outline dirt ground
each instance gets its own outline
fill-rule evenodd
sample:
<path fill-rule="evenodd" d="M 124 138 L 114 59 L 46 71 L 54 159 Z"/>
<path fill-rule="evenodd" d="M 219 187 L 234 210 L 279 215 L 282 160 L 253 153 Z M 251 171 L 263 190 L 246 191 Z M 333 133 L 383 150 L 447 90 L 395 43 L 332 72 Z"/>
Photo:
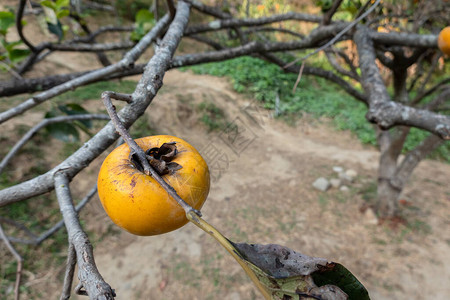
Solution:
<path fill-rule="evenodd" d="M 233 241 L 265 244 L 276 243 L 311 256 L 323 257 L 343 264 L 366 286 L 372 299 L 450 299 L 450 265 L 446 262 L 450 256 L 450 192 L 449 188 L 450 166 L 434 161 L 423 161 L 414 173 L 402 197 L 407 205 L 402 205 L 402 213 L 409 224 L 399 224 L 396 228 L 383 224 L 373 225 L 373 218 L 360 211 L 373 194 L 379 153 L 373 148 L 364 146 L 348 132 L 335 131 L 326 120 L 314 120 L 305 115 L 294 127 L 271 117 L 271 113 L 263 109 L 253 100 L 234 92 L 226 79 L 209 76 L 200 76 L 174 70 L 167 73 L 164 79 L 164 86 L 147 111 L 149 122 L 155 133 L 175 135 L 187 140 L 203 154 L 211 169 L 212 185 L 209 197 L 202 210 L 205 219 Z M 151 237 L 137 237 L 120 230 L 108 219 L 96 196 L 79 215 L 92 238 L 102 236 L 101 241 L 95 241 L 95 257 L 98 269 L 105 279 L 116 291 L 118 299 L 218 299 L 233 300 L 262 299 L 258 292 L 236 262 L 209 236 L 190 224 L 176 231 L 164 235 Z M 59 298 L 64 265 L 45 269 L 35 274 L 27 274 L 28 281 L 23 284 L 36 290 L 36 299 L 55 299 Z M 202 102 L 212 103 L 226 111 L 226 121 L 244 129 L 237 142 L 229 134 L 223 130 L 209 132 L 199 120 L 201 114 L 196 107 Z M 339 166 L 357 171 L 358 176 L 347 192 L 333 189 L 323 193 L 312 189 L 312 182 L 319 177 L 336 177 L 332 166 Z M 89 167 L 75 178 L 71 185 L 74 195 L 84 195 L 91 188 L 105 154 L 92 163 Z M 92 67 L 96 58 L 86 56 L 83 65 L 67 65 L 67 61 L 56 55 L 49 59 L 62 68 L 57 72 L 81 70 Z M 33 125 L 42 117 L 42 112 L 32 112 L 26 117 L 20 118 L 19 123 Z M 91 100 L 86 105 L 91 111 L 102 110 L 98 100 Z M 10 130 L 13 123 L 6 123 L 1 131 Z M 31 75 L 43 71 L 38 68 Z"/>

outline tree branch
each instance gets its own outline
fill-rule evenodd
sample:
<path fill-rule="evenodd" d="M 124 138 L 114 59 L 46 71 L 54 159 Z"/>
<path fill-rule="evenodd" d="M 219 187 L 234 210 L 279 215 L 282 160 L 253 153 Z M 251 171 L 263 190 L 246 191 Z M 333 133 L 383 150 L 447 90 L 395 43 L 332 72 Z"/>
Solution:
<path fill-rule="evenodd" d="M 2 228 L 1 223 L 0 225 L 0 238 L 2 238 L 6 245 L 6 246 L 11 253 L 15 258 L 17 262 L 16 276 L 15 289 L 14 287 L 15 296 L 15 300 L 19 300 L 19 296 L 20 290 L 19 290 L 21 278 L 22 270 L 23 259 L 20 255 L 11 244 Z"/>
<path fill-rule="evenodd" d="M 424 140 L 415 148 L 407 153 L 399 167 L 397 169 L 395 175 L 391 181 L 394 186 L 401 188 L 405 185 L 416 166 L 428 155 L 444 142 L 444 140 L 435 135 L 431 134 Z"/>
<path fill-rule="evenodd" d="M 89 52 L 93 52 L 110 51 L 128 49 L 136 45 L 130 41 L 126 41 L 128 42 L 112 43 L 94 44 L 78 43 L 74 43 L 50 44 L 48 48 L 49 50 L 58 51 L 66 51 Z"/>
<path fill-rule="evenodd" d="M 36 95 L 15 107 L 4 112 L 0 113 L 0 124 L 8 120 L 53 97 L 80 86 L 109 76 L 122 70 L 125 70 L 133 66 L 135 62 L 140 56 L 165 28 L 169 22 L 169 17 L 166 15 L 153 27 L 151 31 L 144 36 L 124 57 L 122 60 L 115 64 L 109 66 L 86 74 L 80 77 L 71 80 L 44 92 Z"/>
<path fill-rule="evenodd" d="M 435 134 L 444 139 L 450 139 L 450 116 L 439 115 L 426 110 L 415 109 L 392 101 L 390 98 L 375 62 L 375 52 L 371 38 L 366 27 L 360 26 L 354 37 L 356 43 L 360 61 L 360 65 L 362 76 L 362 84 L 368 96 L 369 110 L 366 117 L 370 122 L 375 123 L 383 129 L 388 129 L 396 125 L 402 125 L 411 126 L 423 129 Z"/>
<path fill-rule="evenodd" d="M 69 243 L 68 249 L 68 253 L 66 265 L 66 271 L 65 271 L 63 287 L 62 292 L 60 299 L 61 300 L 67 300 L 70 298 L 74 274 L 76 263 L 76 252 L 73 244 Z"/>
<path fill-rule="evenodd" d="M 119 116 L 126 128 L 127 128 L 142 115 L 162 85 L 162 80 L 168 67 L 188 21 L 189 11 L 188 5 L 184 1 L 179 1 L 176 15 L 161 43 L 160 47 L 156 49 L 156 52 L 147 65 L 143 76 L 137 85 L 136 89 L 132 96 L 133 102 L 125 107 L 120 111 Z M 60 164 L 53 169 L 44 174 L 27 181 L 5 189 L 0 191 L 0 207 L 11 203 L 16 202 L 45 193 L 53 189 L 53 177 L 54 173 L 60 170 L 65 170 L 65 174 L 68 178 L 72 178 L 112 144 L 118 137 L 116 130 L 111 122 L 110 122 L 79 149 Z M 145 40 L 152 40 L 154 35 L 149 35 L 143 39 L 135 46 L 136 51 L 131 51 L 125 56 L 130 60 L 135 61 L 139 53 L 145 49 L 143 44 Z M 164 23 L 168 21 L 168 15 L 160 20 Z M 159 32 L 156 25 L 152 30 L 154 34 Z"/>
<path fill-rule="evenodd" d="M 373 31 L 369 31 L 368 34 L 375 44 L 379 44 L 387 46 L 407 46 L 412 47 L 433 48 L 437 48 L 437 35 L 429 35 L 410 33 L 402 33 L 392 32 L 386 33 Z"/>
<path fill-rule="evenodd" d="M 16 17 L 16 27 L 20 38 L 24 43 L 32 52 L 36 52 L 36 48 L 30 43 L 24 35 L 23 32 L 22 19 L 26 3 L 27 0 L 20 0 L 18 9 Z"/>
<path fill-rule="evenodd" d="M 94 31 L 89 33 L 87 36 L 77 37 L 70 41 L 68 41 L 69 45 L 71 43 L 88 43 L 94 41 L 96 37 L 97 37 L 101 34 L 108 32 L 129 32 L 134 30 L 134 26 L 127 26 L 123 27 L 111 25 L 109 25 L 100 28 Z"/>
<path fill-rule="evenodd" d="M 35 126 L 26 133 L 13 147 L 3 159 L 0 163 L 0 172 L 1 174 L 8 163 L 14 156 L 32 137 L 35 134 L 41 129 L 51 124 L 59 123 L 64 122 L 69 122 L 79 120 L 91 120 L 95 119 L 102 120 L 109 120 L 108 115 L 100 114 L 82 114 L 78 115 L 66 116 L 61 116 L 42 120 L 39 124 Z"/>
<path fill-rule="evenodd" d="M 254 19 L 232 19 L 216 20 L 206 24 L 200 24 L 191 26 L 187 28 L 184 34 L 189 35 L 230 28 L 237 27 L 262 26 L 262 25 L 290 20 L 294 20 L 301 21 L 317 23 L 321 22 L 322 18 L 318 16 L 308 14 L 300 13 L 291 12 L 284 14 L 280 14 L 267 17 L 263 17 Z"/>
<path fill-rule="evenodd" d="M 31 239 L 22 239 L 9 236 L 9 240 L 14 243 L 18 243 L 34 245 L 38 246 L 39 245 L 59 230 L 64 225 L 64 221 L 61 220 L 49 229 L 41 234 L 41 235 L 37 237 L 33 234 L 34 237 Z M 76 205 L 75 210 L 77 213 L 81 211 L 97 192 L 97 186 L 95 185 L 83 199 Z M 20 229 L 24 230 L 29 231 L 26 227 Z M 16 225 L 21 225 L 20 223 Z"/>
<path fill-rule="evenodd" d="M 74 208 L 70 191 L 68 176 L 64 174 L 62 170 L 57 170 L 54 175 L 54 185 L 60 208 L 68 234 L 69 243 L 73 245 L 76 253 L 78 268 L 78 278 L 84 289 L 91 299 L 114 299 L 115 295 L 114 290 L 104 280 L 100 274 L 95 264 L 93 252 L 93 248 L 88 238 L 87 234 L 83 231 L 76 212 Z"/>
<path fill-rule="evenodd" d="M 335 0 L 332 5 L 330 9 L 324 14 L 322 22 L 323 25 L 329 25 L 333 16 L 334 15 L 341 4 L 342 2 L 342 0 Z"/>
<path fill-rule="evenodd" d="M 195 9 L 206 14 L 213 16 L 220 19 L 227 19 L 232 17 L 231 15 L 216 8 L 204 4 L 199 1 L 193 0 L 185 0 L 186 3 L 188 3 Z"/>
<path fill-rule="evenodd" d="M 308 75 L 312 75 L 320 77 L 330 81 L 338 85 L 345 90 L 345 91 L 356 99 L 362 102 L 367 105 L 367 100 L 366 96 L 357 90 L 352 87 L 348 82 L 330 71 L 325 70 L 320 68 L 308 66 L 305 65 L 303 69 L 303 74 Z M 292 65 L 286 68 L 283 67 L 287 64 L 286 63 L 274 55 L 269 53 L 264 54 L 265 58 L 281 67 L 284 70 L 296 74 L 298 74 L 300 70 L 300 65 Z"/>

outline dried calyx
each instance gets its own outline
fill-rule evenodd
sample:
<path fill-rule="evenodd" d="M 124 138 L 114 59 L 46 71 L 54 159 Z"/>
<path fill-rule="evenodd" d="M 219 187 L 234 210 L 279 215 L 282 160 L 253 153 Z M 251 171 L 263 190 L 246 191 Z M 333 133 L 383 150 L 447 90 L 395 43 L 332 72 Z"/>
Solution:
<path fill-rule="evenodd" d="M 174 141 L 169 143 L 163 143 L 160 147 L 156 147 L 148 149 L 145 153 L 147 159 L 149 163 L 155 170 L 160 176 L 167 174 L 172 173 L 182 168 L 182 166 L 177 163 L 172 161 L 176 156 L 178 152 Z M 133 154 L 130 158 L 131 161 L 139 171 L 143 172 L 143 168 L 137 157 Z"/>

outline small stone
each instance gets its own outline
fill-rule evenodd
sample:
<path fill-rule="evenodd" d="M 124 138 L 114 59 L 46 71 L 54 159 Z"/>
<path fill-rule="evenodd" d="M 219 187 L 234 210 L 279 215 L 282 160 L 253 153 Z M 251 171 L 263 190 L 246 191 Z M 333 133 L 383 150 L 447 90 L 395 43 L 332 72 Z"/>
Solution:
<path fill-rule="evenodd" d="M 334 179 L 330 179 L 330 183 L 333 188 L 339 188 L 341 184 L 341 180 L 336 178 L 332 178 Z"/>
<path fill-rule="evenodd" d="M 365 212 L 364 213 L 364 223 L 371 225 L 377 225 L 378 223 L 378 219 L 372 208 L 367 208 Z"/>
<path fill-rule="evenodd" d="M 342 173 L 344 170 L 342 167 L 338 166 L 333 166 L 333 168 L 332 168 L 334 172 L 338 173 Z"/>
<path fill-rule="evenodd" d="M 295 179 L 293 179 L 289 181 L 288 185 L 291 187 L 295 187 L 296 186 L 296 182 Z"/>
<path fill-rule="evenodd" d="M 340 191 L 346 192 L 349 191 L 349 187 L 348 187 L 344 185 L 340 187 Z"/>
<path fill-rule="evenodd" d="M 313 184 L 313 187 L 321 191 L 327 191 L 330 187 L 330 183 L 326 178 L 322 177 L 316 179 Z"/>
<path fill-rule="evenodd" d="M 357 172 L 356 171 L 352 169 L 349 169 L 344 173 L 350 177 L 355 178 L 357 176 Z"/>
<path fill-rule="evenodd" d="M 352 183 L 354 179 L 354 178 L 349 176 L 344 172 L 341 173 L 339 173 L 339 180 L 340 178 L 343 183 Z"/>

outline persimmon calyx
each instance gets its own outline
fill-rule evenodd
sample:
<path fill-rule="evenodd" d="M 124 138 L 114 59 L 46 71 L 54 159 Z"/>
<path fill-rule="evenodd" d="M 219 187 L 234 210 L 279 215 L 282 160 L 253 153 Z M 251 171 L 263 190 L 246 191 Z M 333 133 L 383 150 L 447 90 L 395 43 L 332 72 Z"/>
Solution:
<path fill-rule="evenodd" d="M 172 161 L 178 153 L 175 142 L 163 143 L 160 147 L 154 147 L 149 149 L 145 151 L 146 157 L 149 163 L 155 170 L 160 176 L 167 174 L 171 174 L 183 167 L 179 164 Z M 130 160 L 137 169 L 142 172 L 145 171 L 135 154 L 130 155 Z"/>

